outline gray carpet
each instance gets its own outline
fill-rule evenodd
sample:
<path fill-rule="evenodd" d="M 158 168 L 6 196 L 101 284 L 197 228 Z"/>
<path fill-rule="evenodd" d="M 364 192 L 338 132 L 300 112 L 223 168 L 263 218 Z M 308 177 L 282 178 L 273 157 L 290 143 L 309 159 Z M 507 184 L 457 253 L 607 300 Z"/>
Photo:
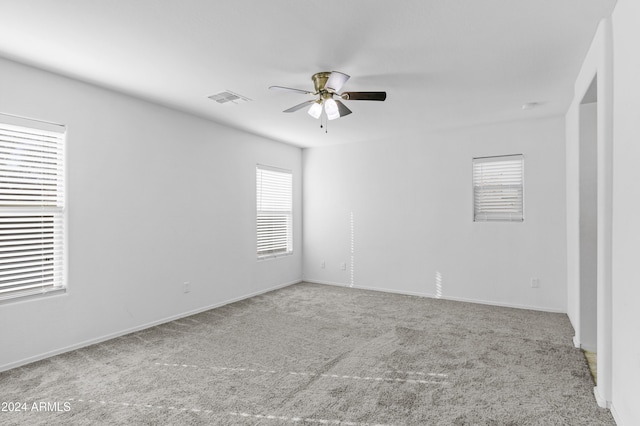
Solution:
<path fill-rule="evenodd" d="M 615 425 L 609 412 L 597 407 L 592 392 L 593 384 L 583 353 L 571 345 L 573 331 L 566 315 L 496 307 L 303 283 L 22 367 L 0 374 L 0 401 L 24 403 L 25 411 L 0 412 L 1 425 L 145 425 L 336 425 L 353 426 L 378 425 Z"/>

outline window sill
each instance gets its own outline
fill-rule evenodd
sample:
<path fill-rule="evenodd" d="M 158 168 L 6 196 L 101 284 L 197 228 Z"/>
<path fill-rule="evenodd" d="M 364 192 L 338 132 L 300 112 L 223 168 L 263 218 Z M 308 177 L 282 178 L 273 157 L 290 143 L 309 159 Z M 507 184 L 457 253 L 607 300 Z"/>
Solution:
<path fill-rule="evenodd" d="M 0 305 L 20 302 L 24 301 L 40 299 L 52 296 L 66 294 L 66 287 L 61 287 L 57 288 L 28 292 L 25 292 L 18 294 L 10 296 L 5 296 L 4 298 L 0 298 Z"/>
<path fill-rule="evenodd" d="M 266 261 L 267 260 L 271 260 L 284 257 L 292 256 L 294 252 L 288 252 L 290 253 L 286 253 L 269 255 L 258 256 L 257 259 L 258 262 Z"/>

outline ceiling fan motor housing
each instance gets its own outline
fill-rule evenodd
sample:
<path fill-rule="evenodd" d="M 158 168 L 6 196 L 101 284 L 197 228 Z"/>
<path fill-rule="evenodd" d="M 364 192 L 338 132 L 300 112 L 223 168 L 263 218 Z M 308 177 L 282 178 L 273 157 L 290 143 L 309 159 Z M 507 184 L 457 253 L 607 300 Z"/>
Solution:
<path fill-rule="evenodd" d="M 314 83 L 314 87 L 316 92 L 321 93 L 326 90 L 325 89 L 325 85 L 328 79 L 331 74 L 331 72 L 320 72 L 313 75 L 312 79 Z"/>

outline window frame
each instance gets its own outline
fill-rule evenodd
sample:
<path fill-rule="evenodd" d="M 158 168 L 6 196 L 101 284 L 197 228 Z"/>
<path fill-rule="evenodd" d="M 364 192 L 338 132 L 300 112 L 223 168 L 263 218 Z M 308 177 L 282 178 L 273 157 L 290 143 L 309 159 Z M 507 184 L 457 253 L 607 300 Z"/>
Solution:
<path fill-rule="evenodd" d="M 500 222 L 523 223 L 525 218 L 525 204 L 524 197 L 525 175 L 524 164 L 525 156 L 522 154 L 510 154 L 508 155 L 503 155 L 479 157 L 472 158 L 472 218 L 473 222 Z M 519 162 L 519 183 L 505 183 L 495 182 L 492 186 L 504 186 L 499 191 L 509 197 L 513 196 L 508 192 L 519 191 L 518 199 L 520 205 L 516 207 L 516 213 L 508 212 L 508 207 L 506 202 L 499 206 L 499 210 L 505 211 L 488 211 L 478 205 L 477 188 L 491 185 L 478 185 L 476 181 L 476 168 L 478 164 L 490 164 L 505 163 L 507 162 Z M 508 172 L 504 169 L 501 173 Z M 502 177 L 501 180 L 507 180 Z"/>
<path fill-rule="evenodd" d="M 293 255 L 293 171 L 288 169 L 281 168 L 262 164 L 256 164 L 256 234 L 256 251 L 257 261 L 266 260 Z M 261 249 L 261 245 L 265 245 L 265 237 L 261 232 L 261 228 L 264 229 L 265 223 L 261 223 L 261 218 L 270 216 L 272 220 L 274 216 L 282 216 L 286 223 L 286 228 L 284 233 L 279 231 L 279 239 L 285 238 L 284 244 L 285 248 L 278 248 L 271 250 Z M 285 179 L 287 186 L 287 193 L 271 194 L 273 196 L 275 195 L 278 199 L 264 200 L 265 190 L 264 177 L 269 177 L 272 179 Z M 282 181 L 274 187 L 270 187 L 272 191 L 278 191 L 277 185 L 283 185 Z M 266 209 L 264 204 L 271 204 L 272 209 Z"/>
<path fill-rule="evenodd" d="M 2 113 L 0 119 L 0 219 L 2 251 L 0 255 L 0 304 L 10 303 L 57 294 L 67 293 L 67 234 L 66 181 L 66 126 Z M 35 250 L 39 253 L 24 253 Z"/>

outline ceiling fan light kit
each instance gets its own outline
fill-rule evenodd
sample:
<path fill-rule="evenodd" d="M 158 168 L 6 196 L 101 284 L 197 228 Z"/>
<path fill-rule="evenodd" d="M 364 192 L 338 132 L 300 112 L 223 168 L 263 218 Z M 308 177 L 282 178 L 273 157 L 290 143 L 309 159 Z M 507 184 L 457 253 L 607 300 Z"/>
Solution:
<path fill-rule="evenodd" d="M 322 110 L 322 102 L 319 100 L 314 102 L 311 106 L 308 111 L 308 114 L 314 118 L 317 119 L 321 116 Z"/>
<path fill-rule="evenodd" d="M 325 111 L 329 120 L 332 120 L 340 117 L 340 113 L 336 102 L 334 99 L 327 99 L 324 101 L 325 107 Z"/>
<path fill-rule="evenodd" d="M 333 120 L 353 113 L 344 103 L 339 100 L 334 99 L 334 94 L 344 100 L 357 100 L 384 101 L 386 98 L 386 92 L 350 92 L 338 93 L 351 76 L 340 72 L 334 71 L 332 72 L 321 72 L 317 73 L 312 76 L 315 92 L 311 92 L 299 89 L 291 88 L 280 86 L 270 86 L 269 89 L 293 92 L 303 94 L 308 94 L 319 97 L 314 100 L 309 100 L 283 111 L 287 113 L 294 112 L 309 105 L 308 114 L 317 119 L 321 117 L 323 110 L 326 115 L 328 120 Z"/>

